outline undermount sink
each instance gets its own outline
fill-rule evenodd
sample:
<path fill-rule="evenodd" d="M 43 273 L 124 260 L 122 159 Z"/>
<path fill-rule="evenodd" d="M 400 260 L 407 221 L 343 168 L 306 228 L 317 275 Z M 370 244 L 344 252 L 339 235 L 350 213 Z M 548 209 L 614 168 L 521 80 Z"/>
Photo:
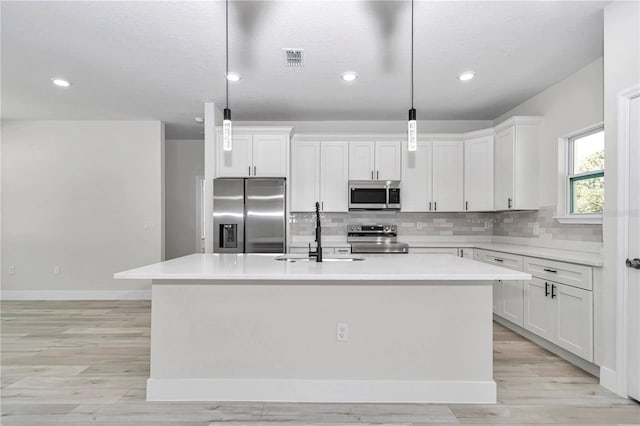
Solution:
<path fill-rule="evenodd" d="M 284 255 L 278 256 L 273 260 L 282 261 L 292 262 L 294 263 L 299 261 L 302 262 L 316 262 L 315 258 L 299 254 L 298 255 L 292 254 L 294 255 Z M 342 256 L 338 257 L 323 257 L 323 262 L 333 262 L 356 261 L 364 261 L 366 258 L 355 256 Z"/>

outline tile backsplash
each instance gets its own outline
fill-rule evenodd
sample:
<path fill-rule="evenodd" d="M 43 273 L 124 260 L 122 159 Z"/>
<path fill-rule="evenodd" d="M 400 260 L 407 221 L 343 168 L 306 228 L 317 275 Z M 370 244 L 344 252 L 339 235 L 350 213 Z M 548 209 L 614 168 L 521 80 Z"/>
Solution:
<path fill-rule="evenodd" d="M 373 223 L 388 224 L 398 224 L 398 235 L 427 235 L 431 236 L 436 235 L 440 236 L 455 235 L 492 235 L 492 213 L 411 213 L 377 212 L 336 213 L 321 213 L 323 235 L 346 236 L 347 224 L 369 224 Z M 292 235 L 312 235 L 315 228 L 315 213 L 295 213 L 290 215 L 290 231 Z"/>
<path fill-rule="evenodd" d="M 527 211 L 488 213 L 417 213 L 381 212 L 321 213 L 324 236 L 346 236 L 346 225 L 353 223 L 362 224 L 367 223 L 398 224 L 398 235 L 422 236 L 501 236 L 597 242 L 602 242 L 602 225 L 562 225 L 553 218 L 555 214 L 555 206 L 546 206 L 537 211 Z M 290 233 L 293 237 L 313 235 L 315 227 L 315 213 L 292 213 L 289 218 L 290 226 Z"/>
<path fill-rule="evenodd" d="M 495 213 L 493 231 L 493 235 L 500 236 L 534 238 L 575 241 L 602 242 L 603 238 L 602 225 L 574 224 L 567 225 L 559 223 L 554 217 L 556 214 L 556 206 L 545 206 L 536 211 L 519 211 Z"/>

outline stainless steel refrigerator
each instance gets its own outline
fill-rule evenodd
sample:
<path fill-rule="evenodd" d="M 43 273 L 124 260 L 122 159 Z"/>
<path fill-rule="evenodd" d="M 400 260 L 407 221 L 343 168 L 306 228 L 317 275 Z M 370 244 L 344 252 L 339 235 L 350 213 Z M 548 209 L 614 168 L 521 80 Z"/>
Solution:
<path fill-rule="evenodd" d="M 263 178 L 220 178 L 214 180 L 214 253 L 285 253 L 285 179 Z"/>

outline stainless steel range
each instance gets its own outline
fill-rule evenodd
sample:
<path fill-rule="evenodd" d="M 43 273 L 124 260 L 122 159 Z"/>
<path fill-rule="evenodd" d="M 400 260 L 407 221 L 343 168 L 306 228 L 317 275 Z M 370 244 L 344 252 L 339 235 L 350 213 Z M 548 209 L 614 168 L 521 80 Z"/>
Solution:
<path fill-rule="evenodd" d="M 397 225 L 358 225 L 352 224 L 347 226 L 347 240 L 351 245 L 351 249 L 352 253 L 408 253 L 409 249 L 408 244 L 397 241 Z"/>

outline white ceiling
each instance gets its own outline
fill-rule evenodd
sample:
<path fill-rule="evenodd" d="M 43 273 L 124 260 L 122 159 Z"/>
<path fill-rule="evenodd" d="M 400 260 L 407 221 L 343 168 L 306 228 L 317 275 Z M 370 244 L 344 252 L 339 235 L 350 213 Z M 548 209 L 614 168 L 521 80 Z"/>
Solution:
<path fill-rule="evenodd" d="M 159 119 L 166 122 L 168 138 L 200 138 L 201 127 L 194 123 L 194 117 L 202 114 L 204 100 L 224 104 L 224 2 L 152 2 L 45 1 L 41 2 L 2 2 L 2 117 L 8 119 Z M 410 1 L 294 1 L 232 1 L 230 7 L 230 70 L 242 73 L 242 81 L 230 84 L 230 103 L 234 120 L 405 120 L 409 106 L 410 34 Z M 603 55 L 602 9 L 608 2 L 567 1 L 497 2 L 439 2 L 417 1 L 415 5 L 415 103 L 419 119 L 492 119 Z M 281 48 L 305 48 L 305 67 L 301 69 L 285 68 Z M 55 75 L 69 79 L 74 86 L 66 90 L 54 87 L 49 80 Z M 338 78 L 346 70 L 358 71 L 360 78 L 349 85 Z M 464 83 L 457 80 L 457 75 L 468 68 L 477 72 L 474 80 Z"/>

